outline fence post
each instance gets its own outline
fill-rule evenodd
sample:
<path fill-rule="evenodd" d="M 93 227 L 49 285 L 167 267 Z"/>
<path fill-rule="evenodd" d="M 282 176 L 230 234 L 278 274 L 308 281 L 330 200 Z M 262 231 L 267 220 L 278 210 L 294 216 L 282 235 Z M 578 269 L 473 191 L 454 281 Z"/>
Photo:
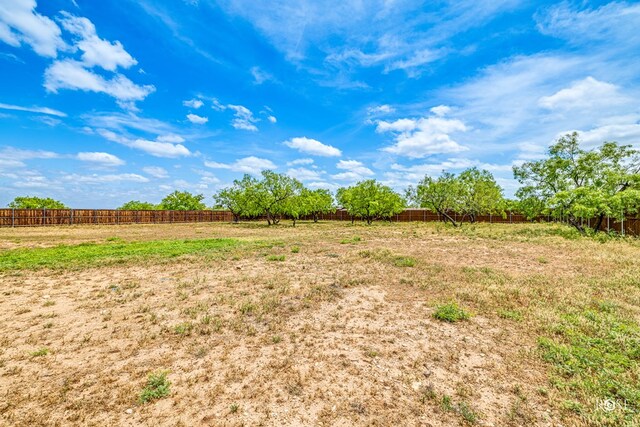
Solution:
<path fill-rule="evenodd" d="M 621 233 L 623 237 L 625 234 L 624 225 L 624 221 L 625 217 L 623 213 L 621 224 Z"/>
<path fill-rule="evenodd" d="M 611 217 L 607 216 L 607 231 L 609 234 L 610 230 L 610 218 Z"/>
<path fill-rule="evenodd" d="M 490 215 L 490 225 L 492 222 L 492 214 L 490 213 L 489 217 Z"/>
<path fill-rule="evenodd" d="M 15 226 L 15 208 L 13 208 L 12 211 L 12 228 L 16 227 Z"/>
<path fill-rule="evenodd" d="M 43 208 L 43 214 L 42 221 L 42 225 L 45 225 L 46 227 L 46 208 Z"/>
<path fill-rule="evenodd" d="M 509 215 L 510 217 L 510 223 L 514 222 L 512 220 L 512 212 L 511 210 Z"/>

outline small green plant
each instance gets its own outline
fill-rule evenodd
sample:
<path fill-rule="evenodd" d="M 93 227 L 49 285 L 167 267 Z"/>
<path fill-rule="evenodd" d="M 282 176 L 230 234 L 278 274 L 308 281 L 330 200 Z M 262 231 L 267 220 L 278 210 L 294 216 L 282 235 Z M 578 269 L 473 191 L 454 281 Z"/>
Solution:
<path fill-rule="evenodd" d="M 297 246 L 295 246 L 291 248 L 291 252 L 294 253 L 298 253 L 300 252 L 300 248 Z"/>
<path fill-rule="evenodd" d="M 411 257 L 399 256 L 394 259 L 393 264 L 398 267 L 414 267 L 416 264 L 416 260 Z"/>
<path fill-rule="evenodd" d="M 270 255 L 266 257 L 267 261 L 276 261 L 280 262 L 285 261 L 285 256 L 283 255 Z"/>
<path fill-rule="evenodd" d="M 275 344 L 280 343 L 282 341 L 282 337 L 279 335 L 273 335 L 271 339 L 272 343 Z"/>
<path fill-rule="evenodd" d="M 149 374 L 146 385 L 140 394 L 139 399 L 141 403 L 145 403 L 168 396 L 170 392 L 170 386 L 171 384 L 167 377 L 168 373 L 163 371 Z"/>
<path fill-rule="evenodd" d="M 51 300 L 47 300 L 43 305 L 45 307 L 47 307 L 55 305 L 55 301 Z"/>
<path fill-rule="evenodd" d="M 42 348 L 37 350 L 30 353 L 30 356 L 33 357 L 40 357 L 45 356 L 49 353 L 49 349 L 45 347 Z"/>
<path fill-rule="evenodd" d="M 500 309 L 502 310 L 498 310 L 498 316 L 504 319 L 507 319 L 516 321 L 520 321 L 524 318 L 521 312 L 517 310 L 512 310 Z"/>
<path fill-rule="evenodd" d="M 446 304 L 440 305 L 436 307 L 436 310 L 433 315 L 436 319 L 452 323 L 457 322 L 463 320 L 468 320 L 471 316 L 469 312 L 462 308 L 458 306 L 458 304 L 454 302 L 451 302 Z"/>
<path fill-rule="evenodd" d="M 174 326 L 174 332 L 179 335 L 189 335 L 191 332 L 193 328 L 193 324 L 189 322 L 185 322 Z"/>
<path fill-rule="evenodd" d="M 230 405 L 230 413 L 234 414 L 238 412 L 239 408 L 239 405 L 237 404 L 234 404 Z"/>

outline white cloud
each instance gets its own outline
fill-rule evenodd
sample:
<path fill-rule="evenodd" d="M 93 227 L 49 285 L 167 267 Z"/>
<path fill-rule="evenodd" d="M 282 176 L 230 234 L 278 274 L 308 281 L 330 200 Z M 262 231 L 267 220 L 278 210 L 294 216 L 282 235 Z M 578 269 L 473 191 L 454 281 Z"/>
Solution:
<path fill-rule="evenodd" d="M 594 9 L 575 10 L 569 2 L 562 2 L 550 8 L 544 13 L 537 15 L 538 29 L 545 34 L 566 39 L 576 44 L 582 44 L 597 41 L 603 42 L 614 49 L 628 49 L 640 43 L 640 35 L 638 31 L 638 23 L 640 23 L 640 4 L 614 1 Z"/>
<path fill-rule="evenodd" d="M 439 117 L 445 116 L 451 112 L 451 107 L 444 105 L 440 105 L 438 106 L 430 108 L 430 112 Z"/>
<path fill-rule="evenodd" d="M 255 66 L 253 67 L 252 67 L 250 71 L 254 79 L 254 83 L 259 85 L 262 84 L 267 81 L 275 81 L 275 79 L 271 74 L 266 72 L 259 67 Z"/>
<path fill-rule="evenodd" d="M 445 106 L 439 106 L 433 111 L 436 115 L 417 119 L 400 119 L 393 122 L 377 121 L 376 132 L 381 133 L 390 132 L 395 133 L 395 145 L 383 148 L 384 151 L 411 158 L 421 158 L 431 155 L 464 151 L 468 149 L 452 139 L 451 135 L 467 131 L 465 124 L 460 120 L 441 117 L 447 111 Z"/>
<path fill-rule="evenodd" d="M 80 182 L 89 184 L 106 183 L 129 182 L 133 182 L 144 183 L 149 182 L 149 179 L 141 175 L 129 173 L 125 173 L 123 174 L 112 174 L 100 175 L 96 174 L 86 175 L 72 174 L 66 175 L 62 178 L 67 181 Z"/>
<path fill-rule="evenodd" d="M 35 159 L 52 159 L 61 158 L 60 154 L 54 152 L 43 150 L 28 150 L 11 147 L 5 147 L 0 150 L 0 167 L 6 168 L 16 168 L 25 167 L 26 165 L 23 161 Z"/>
<path fill-rule="evenodd" d="M 97 132 L 106 139 L 129 147 L 143 151 L 155 157 L 165 157 L 170 158 L 191 156 L 191 152 L 183 145 L 179 143 L 163 142 L 162 137 L 160 137 L 155 141 L 143 139 L 133 139 L 117 134 L 111 130 L 103 129 L 98 129 Z"/>
<path fill-rule="evenodd" d="M 424 66 L 440 59 L 446 54 L 444 50 L 440 49 L 422 49 L 405 59 L 396 61 L 392 63 L 385 68 L 385 72 L 387 72 L 400 69 L 408 72 L 409 76 L 416 76 L 420 74 L 420 70 L 424 68 Z"/>
<path fill-rule="evenodd" d="M 0 6 L 0 40 L 12 46 L 17 47 L 24 43 L 30 45 L 37 54 L 41 56 L 55 58 L 59 49 L 65 49 L 65 44 L 61 37 L 61 30 L 52 20 L 36 12 L 35 9 L 37 5 L 35 0 L 3 0 Z"/>
<path fill-rule="evenodd" d="M 189 114 L 185 117 L 192 123 L 197 124 L 205 124 L 207 123 L 209 119 L 206 117 L 199 116 L 194 114 Z"/>
<path fill-rule="evenodd" d="M 164 168 L 155 166 L 147 166 L 149 167 L 144 167 L 143 166 L 142 171 L 148 175 L 161 179 L 163 178 L 167 178 L 169 175 L 167 171 Z"/>
<path fill-rule="evenodd" d="M 361 180 L 375 175 L 373 171 L 364 165 L 362 162 L 353 160 L 341 160 L 336 164 L 336 168 L 345 171 L 331 176 L 333 179 L 344 181 L 352 181 L 350 182 Z"/>
<path fill-rule="evenodd" d="M 198 109 L 204 105 L 204 103 L 202 100 L 198 99 L 193 99 L 191 100 L 187 100 L 183 101 L 183 105 L 190 108 L 197 109 Z"/>
<path fill-rule="evenodd" d="M 371 107 L 366 108 L 369 115 L 377 115 L 390 114 L 395 112 L 397 110 L 391 106 L 387 104 Z"/>
<path fill-rule="evenodd" d="M 59 20 L 65 30 L 79 38 L 75 45 L 79 49 L 83 52 L 82 57 L 82 61 L 86 67 L 91 67 L 98 66 L 109 71 L 115 71 L 118 67 L 129 68 L 138 62 L 127 52 L 119 41 L 111 42 L 98 37 L 95 26 L 89 19 L 75 16 L 66 12 L 61 12 L 62 17 Z"/>
<path fill-rule="evenodd" d="M 268 121 L 274 124 L 277 122 L 277 118 L 275 116 L 271 115 L 267 117 Z"/>
<path fill-rule="evenodd" d="M 118 166 L 126 164 L 123 160 L 114 155 L 108 153 L 102 152 L 81 152 L 76 155 L 77 159 L 82 161 L 96 163 L 106 166 Z"/>
<path fill-rule="evenodd" d="M 317 181 L 322 179 L 323 171 L 319 171 L 311 169 L 301 167 L 299 168 L 291 168 L 287 170 L 286 174 L 292 177 L 302 181 L 313 181 L 311 180 Z"/>
<path fill-rule="evenodd" d="M 59 117 L 66 117 L 67 114 L 57 110 L 46 107 L 25 107 L 13 105 L 8 104 L 0 103 L 0 109 L 1 109 L 30 112 L 51 115 Z"/>
<path fill-rule="evenodd" d="M 288 162 L 287 161 L 287 166 L 304 165 L 309 165 L 314 163 L 314 160 L 310 158 L 300 158 L 302 159 L 298 159 Z"/>
<path fill-rule="evenodd" d="M 317 140 L 304 137 L 295 137 L 283 142 L 287 146 L 291 148 L 296 149 L 301 152 L 313 155 L 329 157 L 339 157 L 343 153 L 338 149 L 332 146 L 324 144 Z"/>
<path fill-rule="evenodd" d="M 551 95 L 540 98 L 539 105 L 550 110 L 579 110 L 593 108 L 600 108 L 604 105 L 610 106 L 628 103 L 631 99 L 619 93 L 617 86 L 609 83 L 599 81 L 590 76 L 585 79 L 575 82 L 569 87 L 562 89 Z"/>
<path fill-rule="evenodd" d="M 229 164 L 210 161 L 205 161 L 205 166 L 210 168 L 223 169 L 228 169 L 236 172 L 240 172 L 256 174 L 262 170 L 272 169 L 276 169 L 277 167 L 273 162 L 267 159 L 260 158 L 253 156 L 243 158 L 239 159 L 234 162 Z"/>
<path fill-rule="evenodd" d="M 252 131 L 256 131 L 259 129 L 253 124 L 260 120 L 254 117 L 252 112 L 247 108 L 241 105 L 234 105 L 230 104 L 226 106 L 235 112 L 235 117 L 232 121 L 231 124 L 234 128 L 244 130 Z"/>
<path fill-rule="evenodd" d="M 155 91 L 155 87 L 151 85 L 145 85 L 141 86 L 137 85 L 121 74 L 117 74 L 112 78 L 108 80 L 101 76 L 85 68 L 81 62 L 70 60 L 61 60 L 52 62 L 54 63 L 45 70 L 45 80 L 44 85 L 48 92 L 57 93 L 59 89 L 79 90 L 100 93 L 104 93 L 118 100 L 119 102 L 124 103 L 143 100 L 151 93 Z"/>

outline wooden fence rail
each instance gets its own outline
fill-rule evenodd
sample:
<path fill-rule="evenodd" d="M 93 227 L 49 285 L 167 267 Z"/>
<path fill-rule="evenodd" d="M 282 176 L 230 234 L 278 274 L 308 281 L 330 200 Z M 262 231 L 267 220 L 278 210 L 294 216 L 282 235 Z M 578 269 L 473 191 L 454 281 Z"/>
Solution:
<path fill-rule="evenodd" d="M 23 227 L 96 224 L 101 225 L 136 224 L 175 223 L 231 222 L 234 218 L 230 212 L 219 210 L 187 211 L 153 210 L 76 209 L 7 209 L 0 209 L 0 227 Z M 629 217 L 622 221 L 618 221 L 607 217 L 602 223 L 600 229 L 604 231 L 615 231 L 622 234 L 640 236 L 640 218 Z M 390 220 L 397 222 L 408 222 L 415 221 L 419 222 L 442 221 L 441 215 L 425 209 L 407 209 L 401 213 L 393 216 Z M 531 222 L 522 215 L 514 212 L 508 212 L 506 216 L 498 215 L 487 215 L 478 217 L 477 222 L 502 223 L 522 223 Z M 352 221 L 346 210 L 339 209 L 333 213 L 320 215 L 320 220 Z M 552 217 L 542 216 L 535 220 L 541 222 L 553 221 Z M 595 219 L 583 219 L 584 225 L 590 225 Z M 459 221 L 462 217 L 455 213 L 450 214 Z"/>

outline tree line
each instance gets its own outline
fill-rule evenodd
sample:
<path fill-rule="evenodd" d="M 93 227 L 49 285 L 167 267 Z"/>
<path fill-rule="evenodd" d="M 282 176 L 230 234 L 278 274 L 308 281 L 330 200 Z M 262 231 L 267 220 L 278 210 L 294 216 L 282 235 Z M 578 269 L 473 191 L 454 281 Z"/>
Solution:
<path fill-rule="evenodd" d="M 264 217 L 269 225 L 278 224 L 284 217 L 292 220 L 294 225 L 301 217 L 311 217 L 316 223 L 321 215 L 335 212 L 338 206 L 345 209 L 354 222 L 357 218 L 370 224 L 374 221 L 388 219 L 409 207 L 421 207 L 439 213 L 444 220 L 457 227 L 463 221 L 475 222 L 480 215 L 506 215 L 506 212 L 519 212 L 532 221 L 543 215 L 566 222 L 582 232 L 598 232 L 605 217 L 620 219 L 640 212 L 640 153 L 630 146 L 607 141 L 597 148 L 587 149 L 581 147 L 578 134 L 574 132 L 563 136 L 551 145 L 543 158 L 513 167 L 514 177 L 521 185 L 516 194 L 516 200 L 503 197 L 503 190 L 489 171 L 472 167 L 456 175 L 445 171 L 437 178 L 427 176 L 414 186 L 409 186 L 402 195 L 374 179 L 361 181 L 352 186 L 338 189 L 334 196 L 328 189 L 307 189 L 298 179 L 268 170 L 255 177 L 247 174 L 215 194 L 213 208 L 229 210 L 236 222 L 243 218 Z M 175 190 L 156 204 L 134 200 L 124 204 L 117 209 L 138 210 L 162 209 L 171 210 L 202 210 L 207 208 L 204 195 Z M 68 208 L 62 203 L 51 198 L 17 197 L 8 206 L 12 208 L 36 208 L 59 209 Z M 584 218 L 595 218 L 590 227 L 584 226 Z"/>

